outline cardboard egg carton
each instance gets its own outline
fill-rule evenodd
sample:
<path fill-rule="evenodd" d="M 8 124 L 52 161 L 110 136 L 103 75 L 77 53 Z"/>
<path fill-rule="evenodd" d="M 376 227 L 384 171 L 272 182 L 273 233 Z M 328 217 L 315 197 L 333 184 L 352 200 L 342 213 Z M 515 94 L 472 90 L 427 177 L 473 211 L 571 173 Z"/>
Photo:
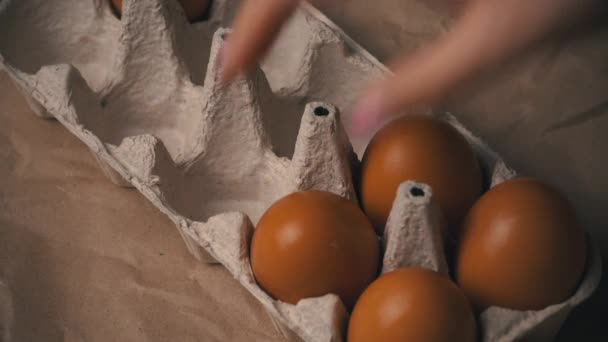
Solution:
<path fill-rule="evenodd" d="M 448 275 L 447 261 L 444 253 L 441 232 L 445 223 L 437 204 L 433 198 L 432 189 L 425 184 L 408 181 L 400 185 L 388 219 L 383 241 L 384 253 L 382 273 L 389 272 L 400 267 L 423 267 Z M 571 310 L 589 297 L 595 291 L 601 278 L 602 266 L 599 250 L 587 234 L 587 244 L 586 269 L 575 293 L 564 302 L 549 306 L 541 310 L 521 311 L 498 307 L 489 307 L 479 315 L 477 321 L 481 341 L 550 341 L 554 339 Z M 449 112 L 436 115 L 453 125 L 467 140 L 473 148 L 481 164 L 486 182 L 486 190 L 516 176 L 516 172 L 506 166 L 499 156 L 466 129 Z"/>
<path fill-rule="evenodd" d="M 249 264 L 249 243 L 256 221 L 274 201 L 294 191 L 314 189 L 330 191 L 356 202 L 352 174 L 368 139 L 351 144 L 344 129 L 350 117 L 341 117 L 338 108 L 346 113 L 366 81 L 386 75 L 388 70 L 309 4 L 301 6 L 258 69 L 228 86 L 219 82 L 218 54 L 229 31 L 221 28 L 228 25 L 238 4 L 235 0 L 214 1 L 208 20 L 190 25 L 175 0 L 125 0 L 122 18 L 117 18 L 106 0 L 0 0 L 0 65 L 6 69 L 38 116 L 56 119 L 89 147 L 107 176 L 118 185 L 136 188 L 174 222 L 192 254 L 203 262 L 220 262 L 267 310 L 277 326 L 287 337 L 307 341 L 343 341 L 348 314 L 338 297 L 332 294 L 301 300 L 296 306 L 274 300 L 257 286 Z M 384 249 L 383 272 L 406 266 L 419 266 L 448 272 L 438 232 L 441 216 L 428 186 L 407 181 L 399 188 L 383 239 Z M 577 292 L 566 302 L 538 311 L 521 312 L 499 308 L 489 308 L 479 318 L 484 341 L 553 337 L 570 309 L 589 296 L 598 284 L 602 266 L 596 250 L 590 243 L 587 271 Z M 468 138 L 482 162 L 490 186 L 515 176 L 500 158 L 458 124 L 452 116 L 444 116 Z"/>

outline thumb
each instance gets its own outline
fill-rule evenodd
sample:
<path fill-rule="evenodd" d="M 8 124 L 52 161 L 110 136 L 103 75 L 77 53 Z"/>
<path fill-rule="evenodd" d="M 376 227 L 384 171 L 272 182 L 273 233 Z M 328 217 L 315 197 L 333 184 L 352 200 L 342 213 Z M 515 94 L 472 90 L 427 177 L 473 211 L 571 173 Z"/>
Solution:
<path fill-rule="evenodd" d="M 361 135 L 370 131 L 380 125 L 383 120 L 410 106 L 429 103 L 437 99 L 458 83 L 480 69 L 499 61 L 545 35 L 558 26 L 585 13 L 599 1 L 593 0 L 513 0 L 509 1 L 497 0 L 472 0 L 467 4 L 462 15 L 451 31 L 428 45 L 392 64 L 394 74 L 383 80 L 372 84 L 355 107 L 351 129 L 353 134 Z"/>

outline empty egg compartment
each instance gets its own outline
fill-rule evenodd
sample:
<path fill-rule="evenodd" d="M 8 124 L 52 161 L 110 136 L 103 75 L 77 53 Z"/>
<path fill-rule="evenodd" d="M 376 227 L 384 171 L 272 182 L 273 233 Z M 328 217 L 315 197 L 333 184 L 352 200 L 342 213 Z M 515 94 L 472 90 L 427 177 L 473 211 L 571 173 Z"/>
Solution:
<path fill-rule="evenodd" d="M 136 121 L 137 125 L 174 127 L 178 130 L 189 131 L 188 113 L 173 109 L 177 106 L 192 106 L 183 102 L 192 86 L 203 86 L 208 62 L 212 36 L 219 27 L 228 26 L 241 1 L 235 0 L 217 0 L 212 2 L 208 20 L 188 22 L 177 0 L 157 0 L 125 1 L 121 19 L 115 15 L 109 0 L 49 0 L 29 0 L 23 1 L 3 0 L 0 15 L 0 54 L 4 64 L 27 74 L 34 74 L 45 66 L 67 64 L 75 67 L 92 90 L 102 101 L 106 114 L 123 120 L 122 112 L 131 112 L 124 120 Z M 287 110 L 267 122 L 277 127 L 269 133 L 274 140 L 281 141 L 276 152 L 281 156 L 291 157 L 304 102 L 322 100 L 333 104 L 344 111 L 349 109 L 355 98 L 369 79 L 380 77 L 387 69 L 310 5 L 303 4 L 288 22 L 261 65 L 271 89 L 282 98 L 289 98 L 300 104 L 300 110 L 291 111 Z M 165 131 L 157 132 L 172 153 L 181 153 L 180 145 L 184 141 Z M 106 137 L 117 145 L 129 132 L 105 132 Z M 31 106 L 38 106 L 36 112 L 45 117 L 43 107 L 33 102 Z M 31 99 L 31 89 L 21 89 Z M 287 146 L 282 140 L 291 140 L 292 147 Z M 181 88 L 178 96 L 174 96 L 177 86 Z M 358 153 L 362 147 L 355 146 Z"/>
<path fill-rule="evenodd" d="M 301 188 L 314 187 L 332 190 L 345 197 L 354 198 L 349 166 L 354 156 L 333 106 L 320 103 L 310 103 L 305 110 L 297 103 L 289 107 L 288 101 L 279 99 L 271 92 L 261 70 L 229 86 L 220 85 L 217 58 L 224 35 L 229 32 L 221 29 L 215 36 L 205 86 L 188 89 L 190 107 L 185 109 L 175 105 L 169 112 L 182 111 L 190 116 L 184 118 L 194 130 L 187 131 L 172 126 L 169 113 L 169 122 L 139 119 L 140 112 L 126 111 L 117 118 L 90 88 L 75 68 L 64 65 L 45 67 L 33 77 L 22 73 L 18 79 L 26 88 L 35 84 L 42 89 L 33 94 L 34 99 L 41 103 L 74 133 L 89 145 L 111 179 L 124 186 L 136 186 L 146 194 L 142 186 L 150 187 L 155 194 L 149 196 L 155 203 L 191 221 L 205 221 L 216 214 L 237 210 L 247 213 L 254 223 L 269 205 L 277 199 Z M 281 127 L 268 127 L 266 123 L 274 119 L 267 114 L 284 115 L 290 108 L 303 112 L 300 138 L 296 144 L 290 139 L 278 145 L 268 132 L 280 131 Z M 277 156 L 273 146 L 291 150 L 291 159 Z M 127 100 L 136 103 L 145 101 L 132 93 Z M 132 75 L 130 82 L 136 83 L 139 75 Z M 200 250 L 193 250 L 199 258 L 205 254 Z M 336 159 L 335 155 L 346 155 L 344 160 Z M 159 112 L 157 117 L 162 119 L 163 112 Z M 113 101 L 121 102 L 120 97 Z"/>
<path fill-rule="evenodd" d="M 260 70 L 250 75 L 248 83 L 227 89 L 222 100 L 207 101 L 219 88 L 216 62 L 209 63 L 213 31 L 232 17 L 238 1 L 217 1 L 212 4 L 209 20 L 188 24 L 178 3 L 172 0 L 125 1 L 121 19 L 117 18 L 108 1 L 31 1 L 24 2 L 4 2 L 3 7 L 2 36 L 1 56 L 6 67 L 32 106 L 40 116 L 57 118 L 73 132 L 82 127 L 81 139 L 90 141 L 90 146 L 104 171 L 113 182 L 123 186 L 133 186 L 133 177 L 117 171 L 116 160 L 108 160 L 99 153 L 107 150 L 115 154 L 134 154 L 152 144 L 162 171 L 167 174 L 160 185 L 163 199 L 189 220 L 204 220 L 229 208 L 247 212 L 255 222 L 265 207 L 286 190 L 272 190 L 277 187 L 285 189 L 290 186 L 275 178 L 292 177 L 284 174 L 290 168 L 284 159 L 293 157 L 305 103 L 321 96 L 308 86 L 309 71 L 319 69 L 318 60 L 346 61 L 344 70 L 325 82 L 338 102 L 347 102 L 342 94 L 353 94 L 349 89 L 339 89 L 345 76 L 365 64 L 365 69 L 375 74 L 382 69 L 378 64 L 348 53 L 340 32 L 332 31 L 326 22 L 316 19 L 314 8 L 300 9 L 289 24 L 284 39 L 280 39 L 262 67 L 265 73 L 275 77 L 272 85 Z M 223 120 L 227 115 L 207 114 L 224 111 L 244 116 L 260 116 L 262 125 L 242 120 Z M 274 51 L 295 50 L 301 55 L 300 64 L 286 64 Z M 252 161 L 261 156 L 274 159 L 279 167 L 265 170 L 265 161 Z M 260 143 L 269 144 L 275 155 L 261 151 Z M 309 53 L 319 46 L 334 53 Z M 300 32 L 300 40 L 291 41 L 289 32 Z M 200 258 L 204 255 L 186 239 L 193 252 Z M 248 177 L 242 187 L 236 187 L 243 175 Z M 274 96 L 271 89 L 280 89 L 284 96 Z M 214 129 L 208 129 L 208 121 L 218 121 Z M 215 147 L 202 147 L 207 143 L 223 147 L 217 152 Z M 74 107 L 71 114 L 65 115 L 65 107 Z M 242 142 L 250 138 L 257 141 L 250 145 Z M 128 172 L 134 172 L 133 167 L 123 162 Z M 199 167 L 210 159 L 212 167 Z M 12 44 L 18 36 L 24 43 Z M 234 139 L 244 133 L 254 136 Z M 181 180 L 167 185 L 175 176 Z M 349 84 L 364 84 L 362 79 Z M 204 190 L 200 189 L 201 180 L 205 183 Z M 213 71 L 205 72 L 207 64 Z M 32 20 L 14 20 L 19 17 Z M 310 177 L 302 177 L 305 183 Z"/>

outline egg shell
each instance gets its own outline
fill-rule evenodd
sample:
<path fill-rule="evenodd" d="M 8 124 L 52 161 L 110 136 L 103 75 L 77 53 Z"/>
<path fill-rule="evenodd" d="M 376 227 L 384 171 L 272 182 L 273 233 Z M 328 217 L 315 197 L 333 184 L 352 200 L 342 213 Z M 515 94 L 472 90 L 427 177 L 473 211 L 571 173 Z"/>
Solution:
<path fill-rule="evenodd" d="M 456 229 L 467 211 L 482 192 L 482 176 L 479 164 L 473 150 L 464 137 L 448 123 L 425 115 L 407 115 L 390 122 L 376 133 L 366 149 L 361 166 L 360 192 L 362 207 L 371 220 L 379 234 L 383 232 L 399 184 L 408 180 L 421 182 L 430 185 L 452 232 L 451 237 L 456 236 Z"/>
<path fill-rule="evenodd" d="M 459 244 L 456 271 L 458 282 L 478 309 L 482 310 L 490 306 L 499 306 L 521 310 L 536 310 L 562 302 L 571 296 L 577 288 L 585 267 L 586 247 L 585 234 L 577 219 L 575 210 L 565 197 L 552 187 L 538 180 L 529 178 L 516 178 L 498 185 L 483 195 L 470 211 L 463 225 L 461 240 Z"/>
<path fill-rule="evenodd" d="M 383 275 L 371 284 L 361 296 L 354 309 L 349 323 L 348 334 L 348 342 L 382 341 L 387 342 L 413 341 L 460 342 L 476 342 L 476 326 L 474 313 L 468 300 L 462 291 L 446 276 L 430 270 L 421 268 L 400 268 Z"/>
<path fill-rule="evenodd" d="M 367 82 L 390 74 L 388 70 L 312 6 L 302 2 L 259 68 L 228 87 L 218 84 L 217 54 L 228 31 L 217 29 L 229 24 L 239 0 L 215 0 L 208 20 L 189 24 L 176 0 L 125 0 L 122 18 L 118 21 L 107 0 L 24 0 L 0 2 L 0 65 L 10 76 L 38 116 L 56 119 L 87 146 L 111 181 L 121 186 L 134 187 L 175 224 L 192 255 L 204 262 L 220 262 L 267 311 L 279 330 L 291 340 L 318 341 L 342 341 L 348 313 L 336 294 L 305 299 L 294 305 L 273 300 L 256 283 L 250 267 L 248 246 L 255 222 L 269 205 L 290 192 L 311 189 L 326 190 L 355 201 L 350 172 L 359 164 L 353 151 L 360 156 L 368 141 L 366 137 L 349 142 L 342 127 L 349 127 L 352 117 L 339 115 L 337 107 L 347 114 Z M 443 256 L 433 242 L 436 221 L 430 191 L 414 200 L 408 197 L 409 188 L 399 191 L 393 208 L 385 234 L 384 269 L 403 266 L 440 267 Z M 563 303 L 537 311 L 519 311 L 490 307 L 480 315 L 483 341 L 511 341 L 528 337 L 536 341 L 548 339 L 557 331 L 570 310 L 594 293 L 601 274 L 601 261 L 596 248 L 590 247 L 586 273 L 576 293 Z M 471 135 L 450 114 L 436 113 L 466 136 L 481 161 L 488 183 L 495 186 L 513 174 L 493 151 Z M 301 99 L 320 99 L 324 102 L 303 104 Z M 315 115 L 317 107 L 327 108 L 327 115 Z"/>
<path fill-rule="evenodd" d="M 356 300 L 366 287 L 376 278 L 380 261 L 380 244 L 368 219 L 354 203 L 333 193 L 318 191 L 302 191 L 285 196 L 273 204 L 263 215 L 257 225 L 252 240 L 250 250 L 251 266 L 257 282 L 265 291 L 281 301 L 296 305 L 301 299 L 321 296 L 331 293 L 337 294 L 348 308 L 352 308 Z"/>

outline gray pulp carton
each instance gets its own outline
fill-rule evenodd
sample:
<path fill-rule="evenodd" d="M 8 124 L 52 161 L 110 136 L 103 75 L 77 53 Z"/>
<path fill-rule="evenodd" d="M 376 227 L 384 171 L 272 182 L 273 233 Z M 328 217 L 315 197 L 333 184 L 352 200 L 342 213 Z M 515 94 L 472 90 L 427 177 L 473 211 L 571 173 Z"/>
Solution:
<path fill-rule="evenodd" d="M 232 0 L 214 1 L 209 20 L 190 25 L 175 0 L 125 0 L 122 20 L 113 14 L 107 0 L 0 0 L 0 62 L 39 116 L 56 119 L 88 146 L 109 178 L 118 185 L 136 188 L 174 222 L 192 254 L 203 262 L 220 262 L 267 310 L 277 326 L 287 337 L 309 341 L 342 341 L 348 315 L 337 295 L 305 299 L 294 305 L 274 300 L 257 286 L 249 265 L 248 244 L 256 222 L 271 203 L 291 192 L 309 189 L 326 190 L 356 201 L 351 174 L 368 139 L 351 143 L 343 127 L 349 124 L 350 116 L 340 116 L 338 108 L 345 114 L 366 82 L 389 74 L 387 69 L 314 8 L 303 3 L 258 69 L 228 86 L 219 83 L 217 55 L 229 31 L 221 27 L 228 25 L 239 2 Z M 447 267 L 437 232 L 441 220 L 430 186 L 408 181 L 399 187 L 384 237 L 383 272 L 406 266 L 420 266 L 446 273 Z M 601 263 L 595 246 L 590 243 L 586 273 L 576 293 L 568 301 L 537 311 L 524 312 L 492 307 L 479 317 L 483 340 L 552 339 L 570 310 L 593 293 L 601 274 Z M 515 175 L 494 152 L 463 128 L 450 114 L 438 114 L 461 131 L 473 146 L 492 186 Z"/>

